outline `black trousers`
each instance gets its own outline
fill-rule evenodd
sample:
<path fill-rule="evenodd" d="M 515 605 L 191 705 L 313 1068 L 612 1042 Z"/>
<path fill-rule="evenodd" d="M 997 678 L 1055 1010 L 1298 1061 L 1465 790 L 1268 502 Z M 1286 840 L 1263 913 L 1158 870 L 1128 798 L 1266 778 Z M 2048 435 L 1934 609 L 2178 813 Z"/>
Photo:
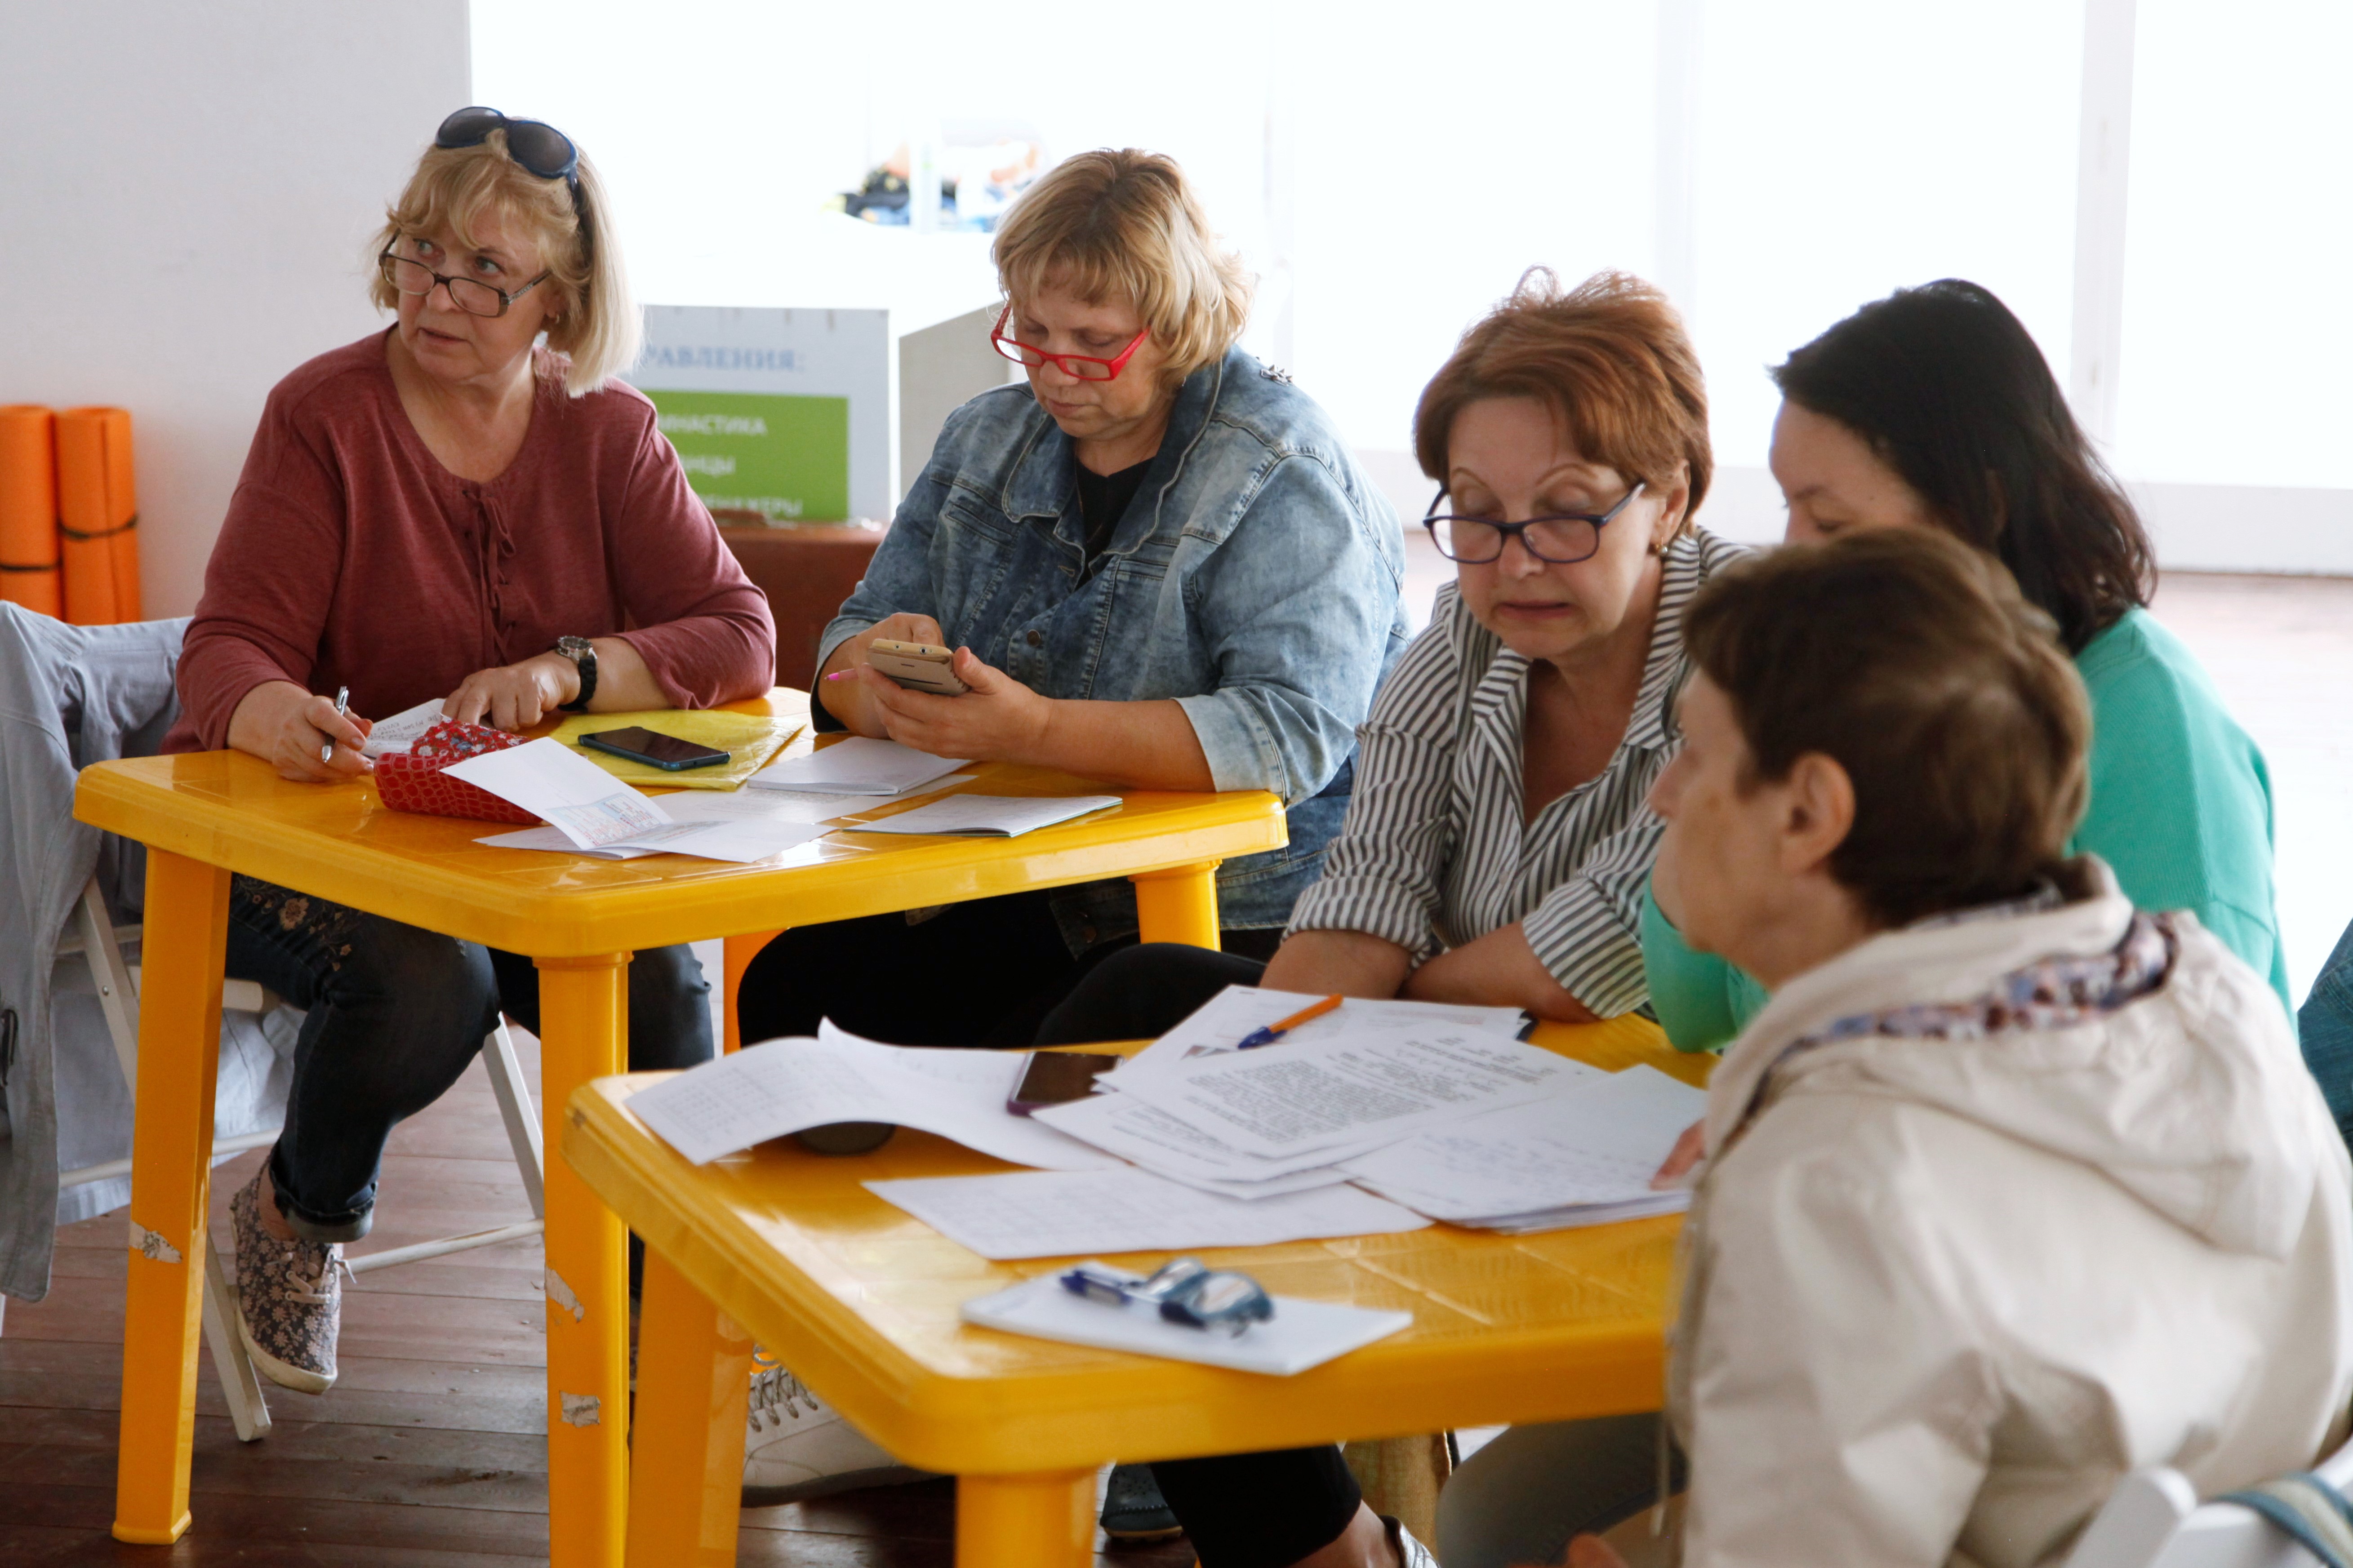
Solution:
<path fill-rule="evenodd" d="M 1151 1468 L 1165 1498 L 1189 1537 L 1202 1568 L 1285 1568 L 1336 1539 L 1352 1521 L 1363 1499 L 1336 1446 L 1155 1463 Z M 1158 1036 L 1230 984 L 1257 984 L 1266 965 L 1250 958 L 1173 944 L 1130 946 L 1099 963 L 1047 1017 L 1036 1043 L 1052 1045 Z"/>
<path fill-rule="evenodd" d="M 942 1047 L 1027 1047 L 1039 1041 L 1040 1026 L 1082 982 L 1124 953 L 1162 950 L 1167 943 L 1139 950 L 1133 937 L 1103 943 L 1073 958 L 1050 910 L 1050 894 L 1041 890 L 952 905 L 913 924 L 899 913 L 796 928 L 770 942 L 747 968 L 738 991 L 738 1023 L 744 1042 L 812 1034 L 824 1017 L 853 1033 L 892 1044 Z M 1238 952 L 1271 956 L 1281 931 L 1271 929 L 1223 931 L 1224 954 L 1181 947 L 1173 951 L 1227 961 Z M 1133 1037 L 1132 1032 L 1070 1037 L 1085 1040 Z"/>
<path fill-rule="evenodd" d="M 231 886 L 226 971 L 228 977 L 261 983 L 308 1012 L 298 1039 L 285 1124 L 269 1163 L 280 1209 L 302 1236 L 318 1242 L 356 1240 L 369 1230 L 383 1150 L 395 1124 L 432 1104 L 464 1073 L 502 1011 L 536 1033 L 540 1025 L 537 972 L 532 962 L 238 875 Z M 678 946 L 639 952 L 628 967 L 628 1063 L 633 1071 L 691 1067 L 712 1057 L 707 984 L 689 947 Z"/>

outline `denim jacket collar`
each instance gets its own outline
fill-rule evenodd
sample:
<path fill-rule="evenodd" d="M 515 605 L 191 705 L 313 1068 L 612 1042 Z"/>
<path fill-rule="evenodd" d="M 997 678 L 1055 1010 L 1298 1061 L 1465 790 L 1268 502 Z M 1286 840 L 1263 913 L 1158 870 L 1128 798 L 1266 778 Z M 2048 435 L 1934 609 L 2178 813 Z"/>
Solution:
<path fill-rule="evenodd" d="M 1010 519 L 1023 522 L 1034 521 L 1075 556 L 1082 553 L 1083 523 L 1075 500 L 1074 444 L 1040 405 L 1033 404 L 1027 418 L 1029 425 L 1021 455 L 1006 483 L 1002 509 Z M 1210 424 L 1234 350 L 1227 356 L 1194 373 L 1180 384 L 1166 431 L 1136 498 L 1151 497 L 1152 507 L 1132 506 L 1100 560 L 1128 553 L 1158 531 L 1161 505 Z"/>

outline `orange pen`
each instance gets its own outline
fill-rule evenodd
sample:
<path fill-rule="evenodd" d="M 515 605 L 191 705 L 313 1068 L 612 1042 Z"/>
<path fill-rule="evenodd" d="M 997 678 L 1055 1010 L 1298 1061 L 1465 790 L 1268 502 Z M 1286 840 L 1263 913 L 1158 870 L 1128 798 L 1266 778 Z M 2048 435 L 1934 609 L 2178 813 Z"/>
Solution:
<path fill-rule="evenodd" d="M 1329 1013 L 1340 1005 L 1344 998 L 1334 994 L 1271 1025 L 1256 1029 L 1239 1042 L 1237 1048 L 1242 1050 L 1251 1049 L 1273 1043 L 1293 1028 Z"/>

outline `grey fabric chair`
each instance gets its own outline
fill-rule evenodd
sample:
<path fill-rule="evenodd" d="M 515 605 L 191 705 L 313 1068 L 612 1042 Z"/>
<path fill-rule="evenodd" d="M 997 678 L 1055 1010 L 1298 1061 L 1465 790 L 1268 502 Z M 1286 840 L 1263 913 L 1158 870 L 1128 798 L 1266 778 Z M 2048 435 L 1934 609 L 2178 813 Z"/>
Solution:
<path fill-rule="evenodd" d="M 178 713 L 173 677 L 185 620 L 94 628 L 73 627 L 0 602 L 0 1296 L 38 1300 L 47 1292 L 56 1226 L 119 1207 L 128 1201 L 137 1045 L 143 850 L 71 819 L 73 783 L 80 766 L 109 758 L 153 753 Z M 276 1142 L 302 1015 L 252 982 L 224 982 L 221 1071 L 216 1099 L 215 1163 Z M 544 1226 L 540 1119 L 503 1021 L 485 1040 L 484 1060 L 533 1214 L 529 1221 L 346 1258 L 352 1274 L 538 1235 Z M 268 1404 L 240 1334 L 235 1285 L 208 1235 L 202 1328 L 239 1438 L 250 1442 L 269 1432 Z"/>

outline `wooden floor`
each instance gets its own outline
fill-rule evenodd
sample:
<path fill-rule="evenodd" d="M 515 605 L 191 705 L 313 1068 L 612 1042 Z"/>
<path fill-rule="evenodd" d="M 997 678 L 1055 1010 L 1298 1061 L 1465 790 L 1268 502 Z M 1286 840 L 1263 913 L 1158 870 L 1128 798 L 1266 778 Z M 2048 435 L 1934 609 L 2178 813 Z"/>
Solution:
<path fill-rule="evenodd" d="M 372 1568 L 516 1568 L 545 1561 L 547 1534 L 540 1252 L 536 1239 L 364 1275 L 345 1291 L 338 1386 L 322 1397 L 271 1389 L 272 1436 L 251 1446 L 237 1443 L 206 1356 L 200 1373 L 191 1531 L 173 1548 L 124 1546 L 111 1540 L 127 1247 L 121 1210 L 61 1232 L 51 1292 L 41 1303 L 8 1302 L 0 1328 L 0 1563 L 11 1568 L 96 1564 L 368 1565 Z M 478 1063 L 454 1092 L 396 1131 L 382 1180 L 377 1227 L 355 1253 L 489 1227 L 529 1216 L 488 1083 Z M 949 1568 L 955 1502 L 945 1481 L 745 1512 L 740 1563 L 788 1568 Z M 259 1165 L 258 1152 L 216 1172 L 213 1231 L 227 1250 L 227 1201 Z M 1109 1568 L 1176 1568 L 1194 1560 L 1181 1544 L 1108 1553 Z M 536 1081 L 537 1044 L 518 1031 L 517 1042 Z"/>

